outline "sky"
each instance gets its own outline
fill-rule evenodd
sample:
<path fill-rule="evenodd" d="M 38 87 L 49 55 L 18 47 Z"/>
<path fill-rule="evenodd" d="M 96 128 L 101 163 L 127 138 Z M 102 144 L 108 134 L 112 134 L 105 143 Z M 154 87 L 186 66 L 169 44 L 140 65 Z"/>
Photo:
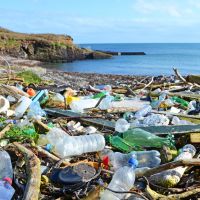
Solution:
<path fill-rule="evenodd" d="M 75 43 L 146 43 L 146 42 L 150 43 L 159 42 L 157 43 L 180 42 L 200 42 L 200 0 L 1 0 L 0 7 L 0 26 L 10 29 L 14 31 L 29 33 L 46 33 L 67 34 L 72 36 Z"/>

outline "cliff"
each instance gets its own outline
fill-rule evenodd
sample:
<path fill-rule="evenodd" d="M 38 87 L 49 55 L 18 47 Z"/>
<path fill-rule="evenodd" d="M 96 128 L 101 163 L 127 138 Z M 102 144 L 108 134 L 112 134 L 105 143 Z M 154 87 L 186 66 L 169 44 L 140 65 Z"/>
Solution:
<path fill-rule="evenodd" d="M 8 55 L 13 57 L 25 59 L 36 60 L 44 62 L 71 62 L 75 60 L 92 59 L 96 59 L 109 58 L 112 57 L 108 54 L 96 51 L 80 48 L 74 44 L 71 36 L 67 35 L 43 34 L 26 34 L 14 32 L 0 27 L 0 55 Z"/>

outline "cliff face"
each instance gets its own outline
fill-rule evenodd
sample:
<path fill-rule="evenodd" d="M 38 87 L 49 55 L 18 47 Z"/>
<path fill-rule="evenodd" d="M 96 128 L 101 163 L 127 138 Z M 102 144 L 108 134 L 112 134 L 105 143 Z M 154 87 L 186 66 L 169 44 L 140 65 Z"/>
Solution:
<path fill-rule="evenodd" d="M 66 35 L 42 34 L 25 34 L 13 32 L 6 29 L 0 28 L 0 54 L 7 55 L 14 57 L 26 59 L 37 60 L 45 62 L 70 62 L 76 60 L 89 59 L 93 59 L 110 58 L 110 55 L 95 51 L 80 48 L 73 44 L 73 40 L 70 36 Z"/>

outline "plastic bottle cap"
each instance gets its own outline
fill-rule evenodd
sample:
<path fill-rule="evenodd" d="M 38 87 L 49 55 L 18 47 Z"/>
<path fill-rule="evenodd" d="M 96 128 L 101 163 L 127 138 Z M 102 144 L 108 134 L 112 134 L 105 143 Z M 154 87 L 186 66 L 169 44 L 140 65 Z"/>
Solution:
<path fill-rule="evenodd" d="M 47 144 L 45 148 L 46 150 L 50 152 L 53 148 L 53 145 L 51 144 Z"/>
<path fill-rule="evenodd" d="M 12 179 L 8 177 L 5 177 L 3 180 L 7 182 L 11 185 L 12 185 Z"/>
<path fill-rule="evenodd" d="M 132 168 L 136 168 L 138 165 L 138 161 L 133 157 L 131 157 L 128 161 L 129 166 L 134 167 Z"/>
<path fill-rule="evenodd" d="M 103 157 L 102 161 L 105 166 L 108 166 L 109 164 L 109 158 L 110 157 L 107 156 Z"/>
<path fill-rule="evenodd" d="M 30 94 L 28 95 L 32 97 L 36 95 L 35 89 L 34 91 L 32 88 L 28 88 L 27 93 Z"/>

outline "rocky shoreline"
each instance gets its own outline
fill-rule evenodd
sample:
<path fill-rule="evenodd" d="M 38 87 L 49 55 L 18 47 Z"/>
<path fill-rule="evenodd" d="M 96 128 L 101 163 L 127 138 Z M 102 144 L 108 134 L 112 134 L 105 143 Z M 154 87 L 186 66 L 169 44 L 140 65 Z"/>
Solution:
<path fill-rule="evenodd" d="M 43 62 L 71 62 L 76 60 L 93 59 L 101 59 L 110 58 L 112 55 L 79 47 L 73 43 L 73 37 L 66 35 L 44 34 L 27 34 L 14 32 L 6 29 L 0 28 L 0 55 L 8 57 L 9 56 L 17 59 L 28 60 L 35 60 Z"/>

